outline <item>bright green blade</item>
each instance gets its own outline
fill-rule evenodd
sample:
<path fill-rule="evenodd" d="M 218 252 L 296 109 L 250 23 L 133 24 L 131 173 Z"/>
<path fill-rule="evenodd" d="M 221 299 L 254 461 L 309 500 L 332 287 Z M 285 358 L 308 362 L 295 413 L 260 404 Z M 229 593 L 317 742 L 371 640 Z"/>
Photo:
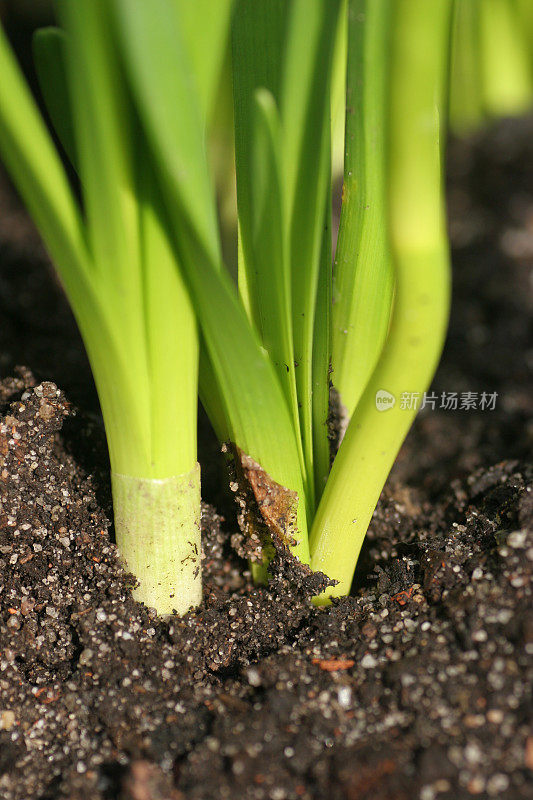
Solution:
<path fill-rule="evenodd" d="M 386 194 L 386 158 L 385 145 L 388 120 L 388 96 L 391 0 L 349 0 L 346 132 L 346 152 L 340 226 L 334 266 L 334 282 L 332 380 L 350 417 L 353 413 L 381 353 L 389 324 L 393 284 L 393 277 L 387 223 Z"/>
<path fill-rule="evenodd" d="M 254 176 L 252 163 L 255 122 L 255 91 L 260 88 L 268 90 L 278 104 L 281 77 L 282 55 L 286 30 L 286 22 L 290 4 L 282 0 L 252 0 L 237 0 L 232 25 L 232 56 L 234 103 L 235 148 L 239 226 L 239 286 L 252 320 L 258 330 L 261 311 L 261 297 L 256 295 L 253 241 L 254 214 L 253 197 Z"/>
<path fill-rule="evenodd" d="M 348 33 L 347 18 L 348 0 L 342 0 L 334 50 L 334 59 L 332 68 L 331 105 L 332 168 L 333 181 L 343 174 L 345 151 L 345 126 L 347 43 Z"/>
<path fill-rule="evenodd" d="M 483 0 L 456 0 L 453 13 L 451 63 L 449 95 L 449 116 L 451 130 L 460 135 L 464 135 L 482 124 L 484 119 L 483 98 L 481 78 L 480 4 Z"/>
<path fill-rule="evenodd" d="M 278 329 L 284 343 L 278 354 L 272 351 L 271 356 L 287 370 L 283 382 L 292 410 L 297 404 L 305 467 L 304 477 L 309 508 L 314 508 L 314 438 L 322 436 L 322 453 L 327 447 L 326 427 L 320 424 L 317 434 L 313 434 L 313 332 L 324 217 L 330 182 L 329 88 L 333 47 L 338 26 L 339 2 L 246 2 L 242 0 L 237 5 L 233 26 L 233 55 L 238 199 L 242 252 L 239 269 L 241 294 L 245 295 L 255 325 L 265 341 L 265 316 L 270 319 L 270 327 Z M 253 233 L 257 210 L 254 205 L 255 170 L 253 164 L 254 138 L 256 134 L 253 124 L 253 93 L 256 86 L 269 89 L 281 110 L 282 206 L 284 233 L 288 242 L 292 323 L 283 316 L 284 302 L 274 308 L 265 292 L 266 278 L 258 264 L 268 251 L 268 238 L 257 251 Z M 286 336 L 292 326 L 294 347 L 287 349 Z M 297 403 L 294 392 L 294 382 L 297 386 Z M 270 277 L 274 271 L 271 267 L 267 273 Z"/>
<path fill-rule="evenodd" d="M 196 462 L 195 430 L 197 378 L 197 339 L 190 301 L 176 271 L 174 253 L 167 239 L 149 188 L 138 174 L 139 163 L 150 177 L 149 155 L 139 138 L 116 49 L 113 21 L 108 5 L 100 0 L 89 4 L 81 0 L 59 4 L 68 38 L 63 40 L 70 81 L 68 86 L 75 125 L 77 162 L 85 205 L 94 272 L 102 302 L 107 307 L 117 354 L 116 379 L 101 379 L 108 348 L 103 337 L 87 342 L 103 405 L 114 472 L 146 478 L 163 478 L 191 471 Z M 132 417 L 127 434 L 120 407 L 129 409 Z M 168 431 L 171 420 L 181 420 Z"/>
<path fill-rule="evenodd" d="M 141 308 L 139 274 L 133 273 L 139 262 L 138 213 L 134 195 L 134 141 L 131 112 L 123 88 L 123 84 L 112 38 L 111 21 L 106 0 L 98 0 L 88 3 L 83 0 L 67 0 L 59 3 L 60 15 L 68 35 L 66 39 L 67 68 L 80 175 L 91 249 L 97 272 L 112 283 L 121 293 L 127 290 L 126 313 L 133 304 L 136 318 L 141 318 L 137 311 Z"/>
<path fill-rule="evenodd" d="M 83 228 L 78 208 L 60 160 L 44 123 L 12 53 L 4 33 L 0 27 L 0 130 L 0 152 L 26 204 L 36 223 L 48 249 L 59 270 L 66 289 L 76 305 L 81 306 L 86 295 L 91 295 L 90 280 L 90 268 L 86 248 Z"/>
<path fill-rule="evenodd" d="M 332 251 L 331 225 L 332 213 L 332 203 L 330 198 L 326 207 L 316 305 L 314 327 L 313 358 L 313 421 L 315 500 L 317 506 L 323 492 L 330 470 L 330 443 L 328 433 L 329 398 L 331 359 Z"/>
<path fill-rule="evenodd" d="M 186 216 L 196 235 L 205 245 L 211 261 L 216 263 L 220 261 L 220 251 L 216 211 L 213 201 L 213 188 L 208 169 L 205 148 L 205 126 L 202 112 L 205 102 L 200 96 L 195 73 L 188 51 L 178 5 L 174 0 L 114 0 L 111 4 L 114 8 L 129 74 L 137 96 L 150 143 L 158 148 L 155 156 L 164 168 L 166 181 L 175 193 L 182 215 Z"/>
<path fill-rule="evenodd" d="M 55 130 L 64 149 L 72 164 L 76 166 L 77 161 L 75 137 L 73 118 L 66 73 L 66 38 L 64 32 L 58 28 L 50 27 L 36 31 L 33 40 L 33 49 L 34 61 L 40 88 L 46 107 Z"/>
<path fill-rule="evenodd" d="M 313 344 L 314 322 L 325 210 L 330 190 L 331 155 L 330 150 L 330 86 L 334 44 L 341 0 L 321 1 L 294 0 L 289 16 L 280 102 L 283 136 L 283 169 L 285 181 L 285 201 L 290 217 L 290 253 L 294 354 L 296 365 L 296 382 L 300 414 L 300 425 L 306 468 L 306 478 L 310 505 L 314 507 L 314 441 L 318 432 L 313 433 Z"/>
<path fill-rule="evenodd" d="M 282 205 L 280 164 L 279 159 L 280 137 L 279 118 L 273 97 L 266 89 L 256 91 L 254 136 L 252 146 L 251 173 L 254 177 L 252 188 L 252 225 L 251 262 L 253 266 L 253 294 L 257 304 L 256 326 L 263 345 L 267 350 L 276 369 L 280 382 L 285 390 L 289 407 L 296 409 L 295 423 L 297 420 L 297 408 L 294 381 L 294 369 L 292 353 L 292 331 L 290 313 L 290 281 Z"/>
<path fill-rule="evenodd" d="M 393 258 L 397 283 L 391 328 L 382 356 L 353 416 L 335 461 L 313 525 L 311 540 L 313 567 L 340 581 L 329 594 L 343 595 L 348 593 L 362 542 L 381 490 L 431 379 L 441 352 L 447 324 L 449 300 L 449 260 L 444 209 L 442 146 L 441 139 L 449 58 L 451 0 L 396 0 L 392 7 L 391 102 L 389 140 L 388 200 Z"/>
<path fill-rule="evenodd" d="M 286 230 L 282 191 L 280 155 L 281 133 L 277 109 L 272 94 L 265 89 L 257 89 L 255 95 L 251 171 L 253 178 L 251 201 L 252 221 L 249 275 L 253 281 L 252 289 L 257 311 L 256 325 L 262 344 L 266 349 L 275 369 L 292 417 L 294 430 L 298 430 L 299 422 L 292 337 L 291 293 Z M 303 452 L 300 446 L 300 458 L 302 470 L 304 469 Z"/>
<path fill-rule="evenodd" d="M 195 75 L 203 115 L 205 119 L 209 119 L 219 84 L 221 70 L 228 41 L 233 0 L 217 0 L 215 7 L 212 0 L 174 0 L 179 12 L 184 41 L 187 45 L 190 59 Z"/>

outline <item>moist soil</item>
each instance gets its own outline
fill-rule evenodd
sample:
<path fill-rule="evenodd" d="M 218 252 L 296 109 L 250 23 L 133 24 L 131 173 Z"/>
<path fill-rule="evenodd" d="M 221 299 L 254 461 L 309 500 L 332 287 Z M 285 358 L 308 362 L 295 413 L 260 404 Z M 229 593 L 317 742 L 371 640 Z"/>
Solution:
<path fill-rule="evenodd" d="M 4 175 L 0 179 L 0 397 L 0 795 L 3 800 L 204 800 L 268 798 L 272 800 L 440 800 L 475 797 L 532 798 L 533 753 L 531 690 L 533 674 L 533 612 L 530 575 L 533 567 L 531 266 L 533 262 L 533 120 L 501 124 L 486 134 L 449 147 L 449 197 L 454 269 L 454 303 L 446 350 L 432 389 L 439 400 L 419 414 L 380 500 L 362 554 L 351 598 L 319 610 L 308 602 L 313 586 L 278 557 L 268 587 L 253 588 L 246 564 L 230 546 L 236 532 L 235 512 L 227 496 L 220 454 L 206 423 L 201 426 L 200 453 L 204 478 L 203 538 L 205 599 L 201 608 L 181 619 L 162 620 L 131 597 L 132 578 L 123 571 L 113 543 L 105 442 L 92 380 L 76 327 L 32 226 Z M 442 393 L 498 393 L 494 410 L 446 410 L 439 407 Z"/>

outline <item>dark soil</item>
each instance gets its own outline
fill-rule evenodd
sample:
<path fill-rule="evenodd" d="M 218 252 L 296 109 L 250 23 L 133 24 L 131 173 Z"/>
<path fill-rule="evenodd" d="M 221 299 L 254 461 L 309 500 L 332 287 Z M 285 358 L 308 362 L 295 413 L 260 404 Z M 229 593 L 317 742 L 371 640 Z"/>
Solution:
<path fill-rule="evenodd" d="M 165 622 L 134 601 L 108 532 L 110 514 L 104 439 L 92 381 L 76 328 L 37 238 L 5 178 L 0 178 L 0 366 L 5 379 L 0 388 L 0 785 L 1 800 L 213 800 L 249 798 L 276 800 L 443 800 L 473 797 L 532 798 L 533 744 L 531 690 L 533 675 L 533 610 L 530 576 L 533 568 L 531 267 L 533 262 L 533 125 L 531 121 L 503 125 L 472 142 L 452 145 L 450 156 L 450 203 L 455 272 L 454 305 L 446 353 L 433 386 L 434 392 L 498 392 L 495 411 L 422 411 L 404 447 L 374 516 L 351 598 L 325 610 L 310 606 L 307 587 L 282 566 L 268 588 L 253 589 L 244 564 L 230 548 L 235 521 L 226 507 L 212 439 L 203 427 L 201 457 L 207 496 L 228 517 L 226 523 L 207 505 L 203 514 L 205 603 L 195 614 Z M 36 374 L 13 371 L 16 363 L 25 363 Z"/>

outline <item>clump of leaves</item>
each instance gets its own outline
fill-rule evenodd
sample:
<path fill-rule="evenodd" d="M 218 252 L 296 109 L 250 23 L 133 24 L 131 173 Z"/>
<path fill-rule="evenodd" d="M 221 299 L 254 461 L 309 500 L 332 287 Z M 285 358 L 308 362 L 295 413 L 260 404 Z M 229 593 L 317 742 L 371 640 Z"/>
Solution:
<path fill-rule="evenodd" d="M 128 565 L 139 579 L 138 597 L 163 613 L 185 610 L 200 601 L 199 472 L 196 462 L 196 398 L 198 393 L 221 440 L 231 442 L 245 466 L 291 500 L 282 504 L 291 528 L 285 541 L 295 557 L 338 582 L 326 594 L 346 595 L 371 515 L 394 459 L 417 411 L 396 404 L 384 413 L 375 398 L 383 390 L 398 398 L 403 391 L 422 394 L 429 384 L 442 347 L 448 313 L 449 277 L 442 188 L 442 136 L 450 41 L 451 0 L 208 0 L 70 0 L 58 4 L 59 27 L 42 31 L 35 38 L 35 61 L 49 116 L 79 178 L 79 193 L 73 186 L 4 36 L 0 34 L 0 152 L 37 224 L 69 297 L 88 351 L 100 398 L 110 451 L 117 540 Z M 228 46 L 231 50 L 239 245 L 238 286 L 223 263 L 214 181 L 207 150 Z M 330 110 L 340 82 L 346 82 L 345 158 L 340 229 L 332 267 L 332 146 Z M 331 469 L 327 422 L 331 380 L 346 409 L 347 431 Z M 269 492 L 258 502 L 268 517 Z"/>

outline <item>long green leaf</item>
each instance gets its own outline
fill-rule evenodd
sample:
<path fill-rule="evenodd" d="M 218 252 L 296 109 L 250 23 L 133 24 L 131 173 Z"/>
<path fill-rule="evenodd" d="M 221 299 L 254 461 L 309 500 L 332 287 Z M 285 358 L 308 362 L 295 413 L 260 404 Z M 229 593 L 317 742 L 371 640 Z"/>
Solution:
<path fill-rule="evenodd" d="M 210 116 L 219 82 L 225 52 L 229 37 L 230 21 L 233 4 L 233 0 L 217 0 L 215 8 L 211 0 L 175 0 L 179 12 L 184 40 L 186 42 L 193 67 L 203 115 L 208 120 Z"/>
<path fill-rule="evenodd" d="M 388 122 L 388 97 L 391 0 L 349 0 L 346 128 L 346 149 L 340 226 L 334 266 L 334 280 L 332 380 L 350 417 L 353 413 L 381 353 L 389 324 L 393 285 L 393 277 L 387 220 L 386 195 L 386 156 L 385 145 Z"/>
<path fill-rule="evenodd" d="M 12 53 L 4 33 L 0 27 L 0 129 L 0 150 L 23 198 L 36 222 L 51 255 L 58 266 L 62 280 L 67 290 L 77 304 L 81 305 L 85 295 L 90 293 L 90 263 L 88 258 L 83 227 L 79 211 L 64 170 L 44 123 Z"/>
<path fill-rule="evenodd" d="M 212 183 L 209 174 L 205 150 L 205 125 L 202 112 L 205 102 L 200 96 L 195 72 L 184 36 L 178 4 L 173 0 L 113 0 L 127 65 L 135 91 L 141 97 L 140 106 L 148 138 L 152 145 L 157 142 L 156 156 L 164 167 L 168 184 L 172 186 L 183 214 L 207 249 L 211 262 L 220 262 L 220 249 Z"/>
<path fill-rule="evenodd" d="M 282 138 L 277 103 L 280 93 L 283 48 L 290 5 L 274 0 L 263 2 L 241 0 L 237 4 L 232 33 L 237 191 L 241 250 L 239 264 L 239 288 L 248 312 L 262 342 L 274 364 L 292 416 L 295 432 L 299 432 L 299 417 L 292 335 L 291 288 L 288 240 L 290 226 L 285 202 L 281 159 Z M 297 438 L 302 468 L 306 472 L 299 434 Z"/>
<path fill-rule="evenodd" d="M 347 15 L 348 0 L 342 0 L 334 50 L 334 59 L 332 68 L 331 107 L 332 164 L 332 175 L 334 180 L 343 173 L 345 150 L 345 124 L 346 90 L 347 36 Z"/>
<path fill-rule="evenodd" d="M 324 490 L 330 470 L 330 445 L 328 429 L 331 359 L 332 250 L 331 224 L 332 210 L 332 202 L 330 197 L 325 210 L 325 216 L 315 312 L 313 351 L 313 408 L 314 477 L 315 483 L 315 500 L 317 505 Z"/>
<path fill-rule="evenodd" d="M 76 167 L 77 159 L 72 107 L 68 88 L 66 71 L 67 67 L 66 39 L 65 32 L 55 27 L 39 29 L 35 34 L 33 40 L 33 49 L 34 61 L 40 88 L 52 123 L 62 145 L 72 164 Z"/>
<path fill-rule="evenodd" d="M 480 5 L 483 0 L 456 0 L 453 15 L 449 107 L 450 126 L 457 134 L 465 134 L 482 124 L 484 117 L 481 66 L 482 68 L 480 29 Z"/>
<path fill-rule="evenodd" d="M 283 134 L 283 166 L 285 182 L 285 201 L 290 217 L 290 251 L 294 353 L 296 362 L 296 381 L 300 413 L 300 425 L 306 468 L 306 475 L 310 504 L 314 506 L 314 441 L 319 432 L 313 432 L 312 392 L 313 388 L 313 339 L 315 310 L 323 233 L 324 216 L 330 190 L 331 155 L 330 150 L 330 88 L 333 50 L 341 0 L 332 0 L 326 3 L 321 0 L 294 0 L 289 17 L 284 65 L 281 88 L 281 114 Z M 326 439 L 326 428 L 321 432 Z"/>
<path fill-rule="evenodd" d="M 257 313 L 256 325 L 261 341 L 274 365 L 292 416 L 294 429 L 298 432 L 299 422 L 292 337 L 291 296 L 286 220 L 283 210 L 283 199 L 280 158 L 281 136 L 278 112 L 272 94 L 265 89 L 258 89 L 255 93 L 255 123 L 253 130 L 251 172 L 253 176 L 251 203 L 252 239 L 250 256 L 252 269 L 248 273 L 253 281 L 253 295 L 256 301 Z M 301 466 L 304 470 L 303 452 L 300 446 Z"/>
<path fill-rule="evenodd" d="M 59 5 L 60 16 L 67 34 L 67 56 L 69 87 L 73 112 L 78 166 L 87 221 L 88 237 L 95 273 L 98 277 L 100 291 L 114 307 L 122 310 L 116 319 L 118 340 L 127 352 L 131 371 L 136 377 L 136 394 L 142 423 L 135 436 L 149 438 L 150 396 L 144 315 L 139 219 L 136 185 L 134 122 L 113 39 L 112 18 L 107 0 L 62 0 Z"/>
<path fill-rule="evenodd" d="M 239 259 L 239 285 L 251 317 L 258 331 L 262 302 L 255 289 L 256 269 L 254 265 L 253 232 L 254 223 L 253 196 L 254 177 L 253 168 L 253 148 L 255 124 L 255 93 L 257 89 L 267 89 L 279 107 L 282 62 L 287 18 L 291 3 L 284 0 L 237 0 L 232 25 L 232 55 L 234 103 L 236 175 L 240 241 L 241 247 Z"/>

